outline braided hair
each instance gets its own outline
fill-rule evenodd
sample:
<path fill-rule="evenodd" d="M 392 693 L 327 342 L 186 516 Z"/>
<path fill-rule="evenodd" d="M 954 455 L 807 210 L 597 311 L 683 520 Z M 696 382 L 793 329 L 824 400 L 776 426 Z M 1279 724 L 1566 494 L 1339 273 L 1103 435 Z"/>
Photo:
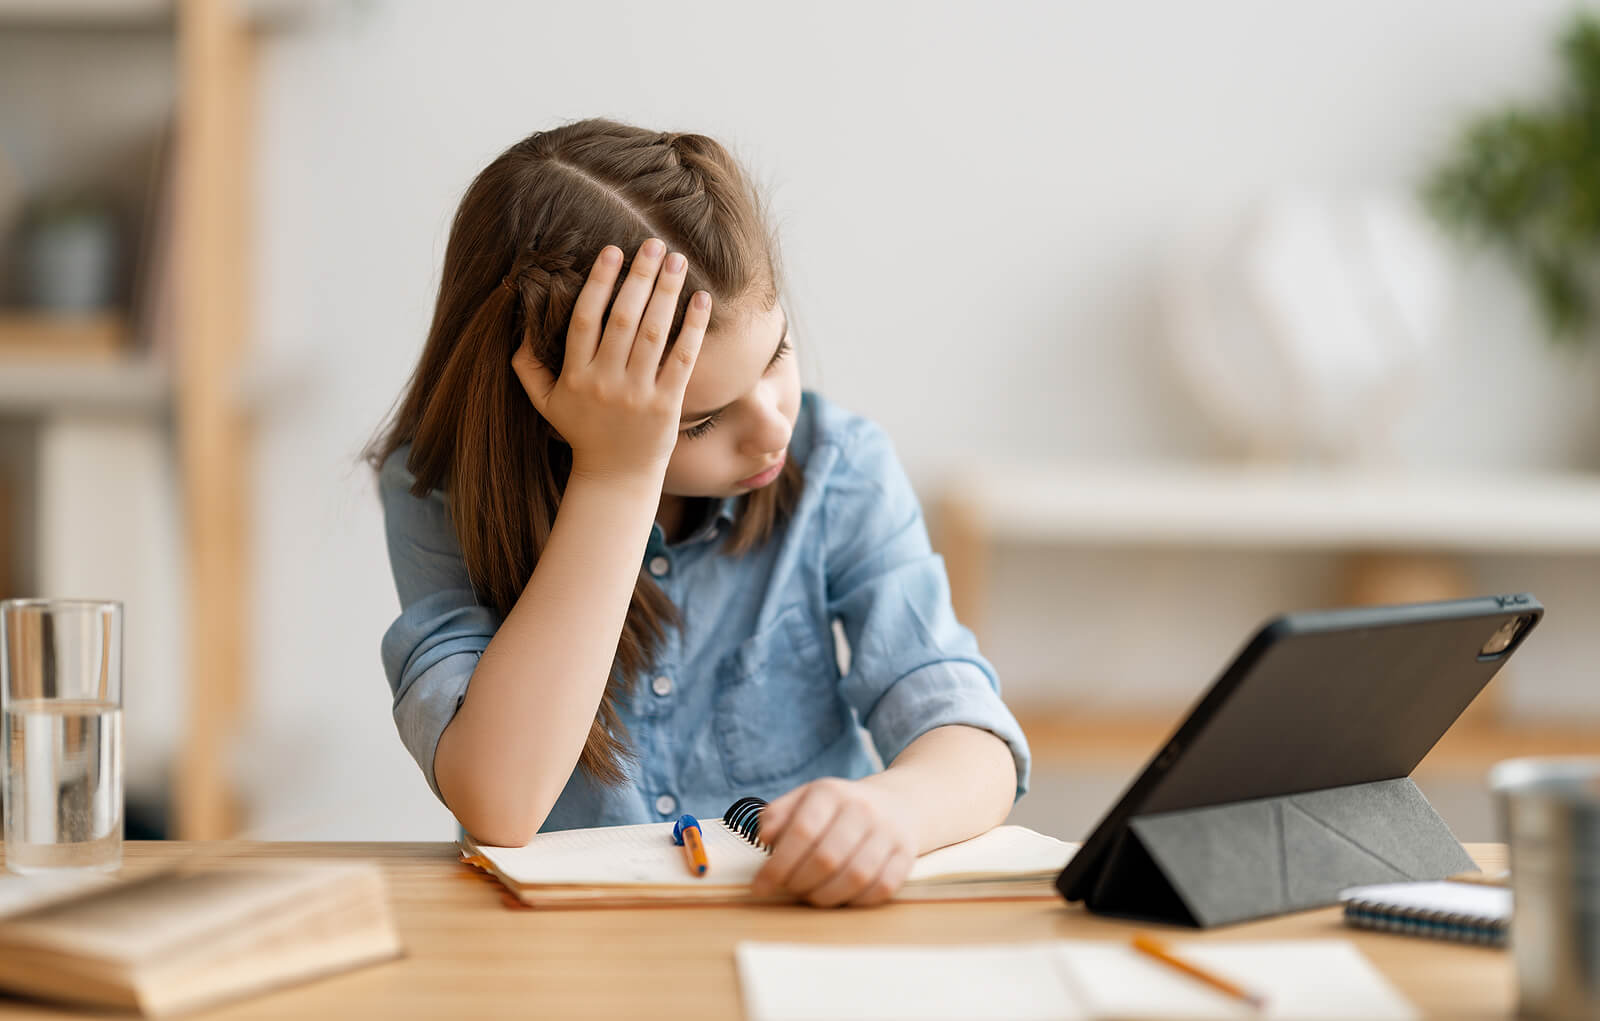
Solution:
<path fill-rule="evenodd" d="M 630 258 L 646 238 L 656 237 L 687 257 L 688 267 L 669 335 L 668 350 L 681 327 L 690 295 L 703 288 L 715 299 L 708 333 L 733 309 L 755 302 L 770 310 L 781 289 L 780 264 L 760 196 L 723 145 L 704 135 L 652 131 L 597 117 L 536 133 L 509 147 L 476 176 L 460 203 L 451 228 L 434 315 L 422 354 L 394 413 L 365 452 L 375 470 L 407 443 L 416 497 L 442 490 L 478 602 L 509 615 L 547 543 L 572 465 L 571 450 L 527 398 L 511 367 L 512 354 L 526 341 L 542 365 L 562 365 L 566 330 L 589 267 L 608 243 L 625 252 L 611 301 L 626 278 Z M 622 630 L 608 683 L 577 765 L 597 782 L 623 783 L 633 753 L 617 708 L 651 667 L 668 628 L 677 624 L 677 610 L 647 573 L 640 572 Z M 798 499 L 802 475 L 790 460 L 775 484 L 744 495 L 722 552 L 735 556 L 764 542 Z"/>

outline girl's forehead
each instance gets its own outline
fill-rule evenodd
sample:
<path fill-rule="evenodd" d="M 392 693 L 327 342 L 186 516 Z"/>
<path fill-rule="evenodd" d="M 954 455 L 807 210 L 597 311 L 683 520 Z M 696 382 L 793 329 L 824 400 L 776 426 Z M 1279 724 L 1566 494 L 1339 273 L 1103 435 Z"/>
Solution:
<path fill-rule="evenodd" d="M 707 333 L 685 392 L 684 413 L 715 410 L 740 398 L 755 387 L 784 339 L 787 318 L 780 302 L 769 309 L 756 307 L 733 310 L 723 318 L 720 327 Z"/>

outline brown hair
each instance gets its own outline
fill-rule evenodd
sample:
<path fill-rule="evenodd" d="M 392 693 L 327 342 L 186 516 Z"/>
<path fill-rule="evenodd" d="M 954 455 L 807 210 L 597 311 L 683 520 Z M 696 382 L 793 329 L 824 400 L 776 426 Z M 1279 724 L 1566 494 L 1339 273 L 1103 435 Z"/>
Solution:
<path fill-rule="evenodd" d="M 688 266 L 670 336 L 675 339 L 693 291 L 704 288 L 714 299 L 708 332 L 716 330 L 729 308 L 754 300 L 771 309 L 781 289 L 776 239 L 769 229 L 760 196 L 724 147 L 704 135 L 654 132 L 605 119 L 587 119 L 533 134 L 506 150 L 477 175 L 462 199 L 451 228 L 434 315 L 422 355 L 394 414 L 365 453 L 375 469 L 407 442 L 415 496 L 442 489 L 477 599 L 506 616 L 519 597 L 548 539 L 571 468 L 571 452 L 529 400 L 509 363 L 526 335 L 543 365 L 561 366 L 568 322 L 587 273 L 605 244 L 617 244 L 625 255 L 613 298 L 640 243 L 653 236 L 687 257 Z M 648 575 L 640 572 L 623 626 L 608 682 L 578 765 L 602 784 L 620 784 L 632 749 L 616 707 L 651 665 L 668 626 L 678 623 L 675 607 Z M 790 460 L 775 483 L 744 496 L 723 550 L 734 556 L 761 544 L 790 512 L 801 488 L 801 473 Z"/>

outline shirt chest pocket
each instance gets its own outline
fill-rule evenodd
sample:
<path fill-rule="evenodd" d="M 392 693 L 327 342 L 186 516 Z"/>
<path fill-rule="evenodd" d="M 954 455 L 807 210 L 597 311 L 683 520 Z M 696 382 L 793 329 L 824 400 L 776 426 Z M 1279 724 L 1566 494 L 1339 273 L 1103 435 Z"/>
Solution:
<path fill-rule="evenodd" d="M 772 781 L 794 774 L 833 744 L 843 733 L 850 713 L 838 693 L 837 669 L 831 652 L 801 603 L 786 607 L 765 629 L 744 642 L 720 663 L 717 670 L 718 691 L 715 709 L 717 738 L 729 780 L 736 785 Z"/>

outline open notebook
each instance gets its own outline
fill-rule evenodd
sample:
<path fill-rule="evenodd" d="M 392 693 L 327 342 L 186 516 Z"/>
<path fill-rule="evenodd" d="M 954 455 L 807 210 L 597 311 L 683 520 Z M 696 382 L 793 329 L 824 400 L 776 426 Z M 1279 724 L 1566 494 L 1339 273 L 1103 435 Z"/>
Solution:
<path fill-rule="evenodd" d="M 703 834 L 711 869 L 700 879 L 689 874 L 681 848 L 673 843 L 671 822 L 559 831 L 539 834 L 526 846 L 510 848 L 481 845 L 463 838 L 464 860 L 494 874 L 524 903 L 536 906 L 635 906 L 688 902 L 747 902 L 757 900 L 748 887 L 767 857 L 767 851 L 721 820 L 703 820 Z M 897 900 L 1004 899 L 1056 896 L 1053 881 L 1077 847 L 1020 826 L 1001 826 L 971 839 L 920 856 Z"/>

